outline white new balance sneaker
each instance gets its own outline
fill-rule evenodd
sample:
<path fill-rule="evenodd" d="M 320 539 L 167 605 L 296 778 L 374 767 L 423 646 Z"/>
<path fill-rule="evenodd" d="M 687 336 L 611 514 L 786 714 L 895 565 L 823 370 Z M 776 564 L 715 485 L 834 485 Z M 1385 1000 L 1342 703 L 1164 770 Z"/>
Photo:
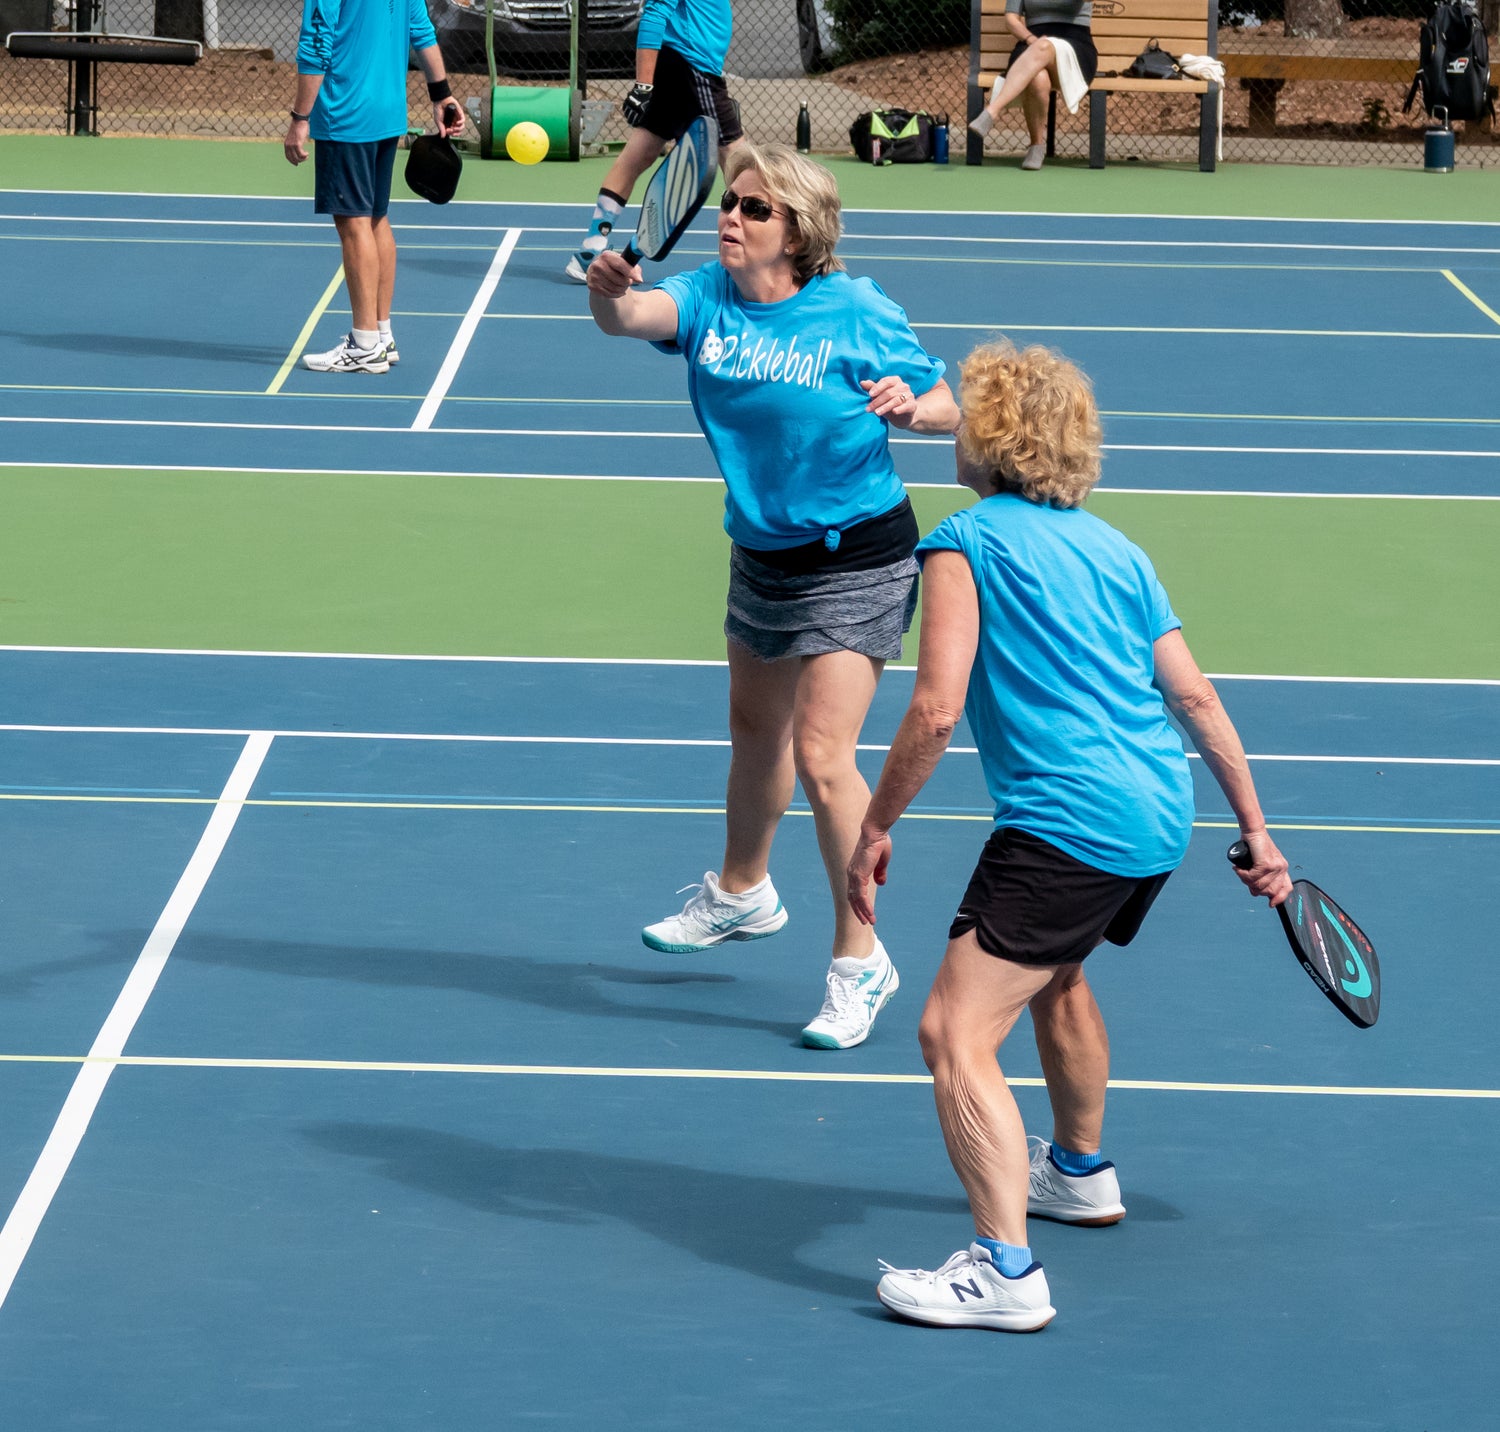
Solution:
<path fill-rule="evenodd" d="M 1051 1159 L 1051 1143 L 1032 1135 L 1029 1139 L 1030 1174 L 1027 1215 L 1083 1226 L 1107 1226 L 1122 1220 L 1126 1214 L 1114 1165 L 1106 1160 L 1085 1175 L 1068 1175 Z"/>
<path fill-rule="evenodd" d="M 882 944 L 877 937 L 872 956 L 863 961 L 847 958 L 833 960 L 827 973 L 825 999 L 817 1017 L 802 1030 L 802 1044 L 814 1048 L 845 1049 L 857 1046 L 867 1038 L 877 1015 L 899 988 L 899 977 Z"/>
<path fill-rule="evenodd" d="M 893 1312 L 912 1321 L 940 1327 L 976 1327 L 1012 1332 L 1031 1332 L 1043 1328 L 1056 1316 L 1041 1263 L 1034 1262 L 1019 1277 L 1007 1278 L 990 1259 L 987 1250 L 977 1243 L 955 1254 L 937 1270 L 899 1270 L 881 1261 L 882 1276 L 876 1290 L 880 1301 Z"/>
<path fill-rule="evenodd" d="M 754 894 L 740 895 L 720 890 L 716 873 L 706 871 L 702 885 L 683 888 L 693 892 L 681 913 L 646 927 L 642 932 L 643 942 L 651 948 L 668 953 L 693 953 L 709 949 L 727 941 L 746 941 L 773 935 L 786 924 L 788 916 L 769 880 Z"/>
<path fill-rule="evenodd" d="M 384 347 L 377 343 L 375 347 L 367 349 L 356 347 L 352 333 L 347 335 L 336 348 L 320 354 L 304 354 L 303 359 L 304 366 L 312 371 L 343 373 L 367 373 L 380 374 L 388 371 L 390 365 Z"/>

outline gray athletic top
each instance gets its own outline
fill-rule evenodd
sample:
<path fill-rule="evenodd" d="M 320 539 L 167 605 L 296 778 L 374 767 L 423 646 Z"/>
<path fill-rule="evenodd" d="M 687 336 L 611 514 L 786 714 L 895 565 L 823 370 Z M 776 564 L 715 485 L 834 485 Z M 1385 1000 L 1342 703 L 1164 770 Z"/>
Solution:
<path fill-rule="evenodd" d="M 1092 0 L 1007 0 L 1007 13 L 1024 15 L 1028 22 L 1036 24 L 1048 23 L 1081 25 L 1087 28 L 1091 23 Z"/>

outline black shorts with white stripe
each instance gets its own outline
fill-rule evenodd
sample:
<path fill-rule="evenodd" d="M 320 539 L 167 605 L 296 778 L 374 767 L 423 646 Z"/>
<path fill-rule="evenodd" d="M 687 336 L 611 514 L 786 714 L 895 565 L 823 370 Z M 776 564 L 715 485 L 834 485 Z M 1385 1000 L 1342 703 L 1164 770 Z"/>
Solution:
<path fill-rule="evenodd" d="M 651 95 L 642 120 L 642 126 L 661 138 L 674 140 L 680 137 L 694 119 L 701 114 L 713 117 L 717 123 L 721 146 L 731 143 L 743 136 L 738 106 L 730 97 L 722 75 L 713 75 L 694 69 L 678 52 L 664 45 L 658 52 Z"/>

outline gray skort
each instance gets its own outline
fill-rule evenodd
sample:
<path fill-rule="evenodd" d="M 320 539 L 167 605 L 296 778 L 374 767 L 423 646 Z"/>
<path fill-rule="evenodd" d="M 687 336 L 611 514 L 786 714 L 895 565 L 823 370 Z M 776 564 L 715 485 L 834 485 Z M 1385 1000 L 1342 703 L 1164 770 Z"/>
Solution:
<path fill-rule="evenodd" d="M 849 650 L 882 661 L 898 659 L 915 612 L 920 568 L 913 557 L 876 569 L 791 575 L 765 565 L 733 545 L 724 634 L 762 660 L 771 661 Z"/>

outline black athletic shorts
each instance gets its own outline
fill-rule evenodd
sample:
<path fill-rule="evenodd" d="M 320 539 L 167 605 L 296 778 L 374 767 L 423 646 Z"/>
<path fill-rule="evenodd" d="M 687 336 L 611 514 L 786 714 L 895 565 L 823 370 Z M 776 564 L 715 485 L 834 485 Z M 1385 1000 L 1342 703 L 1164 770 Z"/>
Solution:
<path fill-rule="evenodd" d="M 1115 876 L 1080 861 L 1047 842 L 1018 829 L 1001 828 L 994 831 L 986 843 L 948 935 L 954 939 L 972 930 L 981 948 L 991 955 L 1034 966 L 1081 962 L 1103 939 L 1122 946 L 1130 943 L 1172 872 L 1141 878 Z"/>
<path fill-rule="evenodd" d="M 721 145 L 727 145 L 743 136 L 738 107 L 730 97 L 722 75 L 712 75 L 695 69 L 671 47 L 663 46 L 658 52 L 651 95 L 642 120 L 643 127 L 661 138 L 674 140 L 682 135 L 694 118 L 702 113 L 716 118 Z"/>
<path fill-rule="evenodd" d="M 315 213 L 381 219 L 388 213 L 394 164 L 399 138 L 393 137 L 385 140 L 366 142 L 319 140 L 314 142 Z"/>

